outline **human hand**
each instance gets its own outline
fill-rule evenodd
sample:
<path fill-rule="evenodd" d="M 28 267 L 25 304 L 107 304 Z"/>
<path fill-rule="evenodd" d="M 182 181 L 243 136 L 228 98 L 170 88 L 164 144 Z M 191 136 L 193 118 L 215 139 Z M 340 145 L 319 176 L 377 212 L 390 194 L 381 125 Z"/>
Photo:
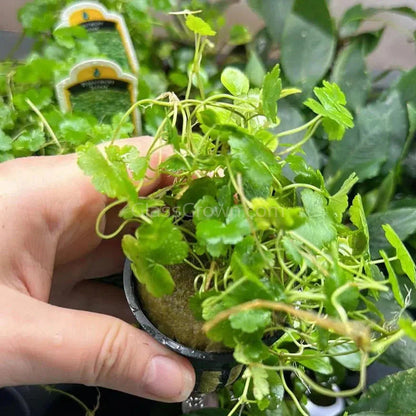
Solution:
<path fill-rule="evenodd" d="M 23 158 L 0 164 L 0 387 L 27 384 L 75 383 L 101 386 L 156 400 L 169 402 L 182 401 L 188 397 L 194 385 L 194 372 L 188 361 L 163 347 L 148 335 L 121 320 L 132 320 L 121 289 L 91 280 L 121 272 L 124 258 L 119 240 L 101 241 L 95 232 L 96 218 L 108 201 L 106 197 L 96 191 L 90 181 L 77 166 L 76 155 Z M 144 155 L 150 144 L 151 138 L 124 139 L 122 144 L 135 144 Z M 141 190 L 144 194 L 156 189 L 166 179 L 162 177 L 153 180 Z M 110 212 L 105 219 L 105 230 L 113 230 L 117 220 Z M 155 166 L 160 158 L 155 154 L 152 161 Z"/>

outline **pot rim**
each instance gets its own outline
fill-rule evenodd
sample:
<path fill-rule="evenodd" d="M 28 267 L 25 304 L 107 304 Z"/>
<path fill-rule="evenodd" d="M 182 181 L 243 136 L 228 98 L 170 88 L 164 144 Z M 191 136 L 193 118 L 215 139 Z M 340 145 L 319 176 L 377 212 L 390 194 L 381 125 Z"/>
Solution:
<path fill-rule="evenodd" d="M 143 311 L 140 302 L 137 289 L 137 280 L 132 271 L 131 266 L 131 261 L 126 258 L 123 271 L 123 284 L 126 297 L 130 308 L 137 321 L 142 329 L 163 345 L 180 354 L 191 359 L 204 360 L 205 362 L 210 361 L 217 364 L 227 364 L 231 362 L 235 362 L 232 352 L 208 352 L 194 349 L 186 346 L 170 338 L 158 330 L 147 317 Z"/>

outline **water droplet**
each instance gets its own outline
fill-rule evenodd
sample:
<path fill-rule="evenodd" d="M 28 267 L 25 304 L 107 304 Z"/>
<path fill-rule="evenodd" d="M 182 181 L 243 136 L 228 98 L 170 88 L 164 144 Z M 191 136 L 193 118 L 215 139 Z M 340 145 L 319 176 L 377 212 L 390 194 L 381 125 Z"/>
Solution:
<path fill-rule="evenodd" d="M 88 13 L 84 11 L 82 14 L 83 19 L 85 20 L 89 20 L 89 18 L 90 18 Z"/>
<path fill-rule="evenodd" d="M 97 67 L 94 72 L 94 77 L 98 78 L 98 76 L 99 78 L 101 74 L 99 70 L 98 69 Z"/>

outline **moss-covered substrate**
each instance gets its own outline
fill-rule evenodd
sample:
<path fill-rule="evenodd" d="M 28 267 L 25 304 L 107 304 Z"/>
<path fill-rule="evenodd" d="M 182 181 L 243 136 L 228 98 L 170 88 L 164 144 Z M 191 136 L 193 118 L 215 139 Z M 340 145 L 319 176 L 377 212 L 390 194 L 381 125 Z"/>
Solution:
<path fill-rule="evenodd" d="M 170 338 L 190 348 L 202 351 L 213 352 L 223 352 L 230 351 L 226 347 L 207 338 L 202 328 L 203 322 L 196 319 L 189 307 L 189 299 L 195 293 L 194 286 L 194 280 L 196 276 L 196 271 L 191 267 L 185 264 L 181 264 L 168 267 L 174 279 L 176 286 L 174 293 L 160 298 L 153 297 L 146 289 L 143 285 L 139 285 L 139 296 L 142 308 L 150 321 L 164 334 Z"/>

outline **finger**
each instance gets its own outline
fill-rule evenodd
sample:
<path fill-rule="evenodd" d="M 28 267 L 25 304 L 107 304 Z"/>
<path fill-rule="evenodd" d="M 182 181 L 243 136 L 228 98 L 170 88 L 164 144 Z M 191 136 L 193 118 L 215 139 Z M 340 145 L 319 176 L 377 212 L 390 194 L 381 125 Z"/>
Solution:
<path fill-rule="evenodd" d="M 194 386 L 194 371 L 187 360 L 166 349 L 145 333 L 117 319 L 103 315 L 60 308 L 46 304 L 7 288 L 2 291 L 2 300 L 6 313 L 0 316 L 2 331 L 0 370 L 0 385 L 14 385 L 48 383 L 78 383 L 105 387 L 156 400 L 170 402 L 182 401 L 188 397 Z"/>
<path fill-rule="evenodd" d="M 133 323 L 135 321 L 126 301 L 125 295 L 123 290 L 113 285 L 95 281 L 84 281 L 77 284 L 70 290 L 62 291 L 54 290 L 53 286 L 49 303 L 62 307 L 99 313 L 116 317 L 126 322 Z M 120 275 L 120 280 L 122 279 Z"/>

